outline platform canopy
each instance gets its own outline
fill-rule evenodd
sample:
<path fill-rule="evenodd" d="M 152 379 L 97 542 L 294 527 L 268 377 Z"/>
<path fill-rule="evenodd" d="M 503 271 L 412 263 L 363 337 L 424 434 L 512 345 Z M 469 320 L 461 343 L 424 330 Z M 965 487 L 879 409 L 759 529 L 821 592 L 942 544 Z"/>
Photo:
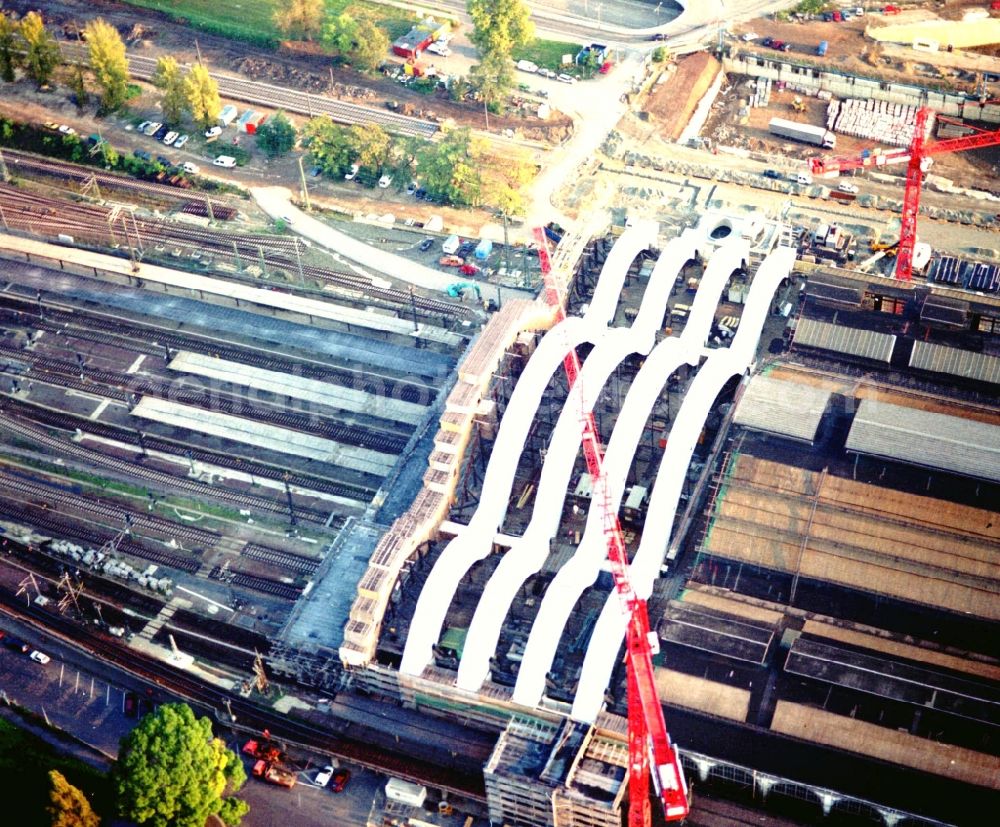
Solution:
<path fill-rule="evenodd" d="M 968 379 L 1000 385 L 1000 357 L 919 341 L 915 341 L 909 364 L 910 367 L 939 373 L 944 373 Z"/>
<path fill-rule="evenodd" d="M 954 416 L 865 399 L 860 404 L 846 442 L 847 451 L 876 456 L 1000 483 L 1000 426 Z"/>
<path fill-rule="evenodd" d="M 890 361 L 896 339 L 895 335 L 869 330 L 847 327 L 811 319 L 799 318 L 793 343 L 798 346 L 827 350 L 887 363 Z"/>
<path fill-rule="evenodd" d="M 734 422 L 745 427 L 812 443 L 831 395 L 830 390 L 757 374 L 751 379 L 736 408 Z"/>

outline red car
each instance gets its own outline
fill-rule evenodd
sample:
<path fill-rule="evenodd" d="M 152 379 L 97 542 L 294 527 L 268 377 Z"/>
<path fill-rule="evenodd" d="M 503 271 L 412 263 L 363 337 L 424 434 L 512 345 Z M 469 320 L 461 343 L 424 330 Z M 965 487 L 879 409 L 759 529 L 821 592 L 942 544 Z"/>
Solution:
<path fill-rule="evenodd" d="M 474 275 L 478 273 L 480 269 L 477 265 L 470 263 L 466 263 L 460 266 L 460 273 L 464 275 Z"/>
<path fill-rule="evenodd" d="M 349 769 L 341 768 L 334 775 L 330 782 L 330 786 L 335 793 L 343 792 L 351 777 L 351 773 Z"/>
<path fill-rule="evenodd" d="M 900 13 L 900 9 L 893 5 L 888 5 L 882 8 L 882 13 L 886 15 L 896 15 Z"/>

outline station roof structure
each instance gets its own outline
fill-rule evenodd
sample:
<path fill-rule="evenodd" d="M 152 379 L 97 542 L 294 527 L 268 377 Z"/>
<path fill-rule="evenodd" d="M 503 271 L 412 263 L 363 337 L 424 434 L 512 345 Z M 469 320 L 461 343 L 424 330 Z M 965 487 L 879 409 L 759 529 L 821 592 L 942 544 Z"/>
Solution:
<path fill-rule="evenodd" d="M 393 399 L 384 393 L 379 394 L 285 373 L 267 370 L 188 351 L 179 351 L 168 366 L 171 370 L 197 375 L 329 407 L 415 425 L 423 420 L 429 409 L 420 404 Z M 377 387 L 378 377 L 372 375 L 371 382 Z"/>
<path fill-rule="evenodd" d="M 857 285 L 847 286 L 813 277 L 806 284 L 806 296 L 818 299 L 827 303 L 839 304 L 848 307 L 855 308 L 860 307 L 862 301 L 863 289 Z"/>
<path fill-rule="evenodd" d="M 132 411 L 135 416 L 281 453 L 305 457 L 385 478 L 397 461 L 396 457 L 360 447 L 345 445 L 335 441 L 230 415 L 147 396 L 142 398 Z"/>
<path fill-rule="evenodd" d="M 672 601 L 658 627 L 657 632 L 662 641 L 685 646 L 725 657 L 762 665 L 774 635 L 774 625 L 761 621 L 751 621 L 701 606 Z"/>
<path fill-rule="evenodd" d="M 867 330 L 842 326 L 805 318 L 799 318 L 794 337 L 794 345 L 837 352 L 886 363 L 890 361 L 896 339 L 894 335 Z"/>
<path fill-rule="evenodd" d="M 745 427 L 812 443 L 832 393 L 828 389 L 760 375 L 752 377 L 737 406 L 733 422 Z"/>
<path fill-rule="evenodd" d="M 993 482 L 1000 482 L 1000 426 L 950 415 L 920 410 L 864 398 L 860 403 L 846 442 L 847 451 L 900 461 L 922 467 L 937 469 Z"/>
<path fill-rule="evenodd" d="M 874 655 L 800 636 L 791 647 L 785 666 L 786 672 L 901 702 L 917 705 L 995 725 L 1000 721 L 997 710 L 1000 699 L 1000 689 L 997 685 L 972 680 L 887 657 L 884 653 Z"/>
<path fill-rule="evenodd" d="M 921 308 L 920 321 L 961 328 L 967 326 L 970 307 L 969 302 L 954 298 L 934 294 L 927 298 Z"/>
<path fill-rule="evenodd" d="M 939 373 L 943 373 L 993 384 L 1000 384 L 1000 358 L 985 354 L 915 340 L 909 364 L 910 367 Z"/>

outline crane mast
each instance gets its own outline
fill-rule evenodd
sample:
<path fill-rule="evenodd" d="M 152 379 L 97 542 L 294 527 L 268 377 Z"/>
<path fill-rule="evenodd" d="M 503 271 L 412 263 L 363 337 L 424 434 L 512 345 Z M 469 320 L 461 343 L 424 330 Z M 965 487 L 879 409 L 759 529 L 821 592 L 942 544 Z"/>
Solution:
<path fill-rule="evenodd" d="M 630 580 L 628 556 L 616 510 L 613 506 L 603 466 L 603 450 L 593 413 L 581 410 L 582 446 L 593 488 L 592 507 L 599 508 L 615 587 L 627 619 L 626 643 L 629 765 L 629 827 L 649 827 L 651 820 L 649 784 L 651 774 L 657 794 L 663 805 L 665 818 L 669 821 L 684 819 L 689 813 L 687 789 L 679 754 L 670 741 L 655 685 L 652 657 L 658 649 L 658 643 L 649 626 L 646 602 L 635 593 Z M 565 318 L 560 290 L 552 274 L 546 236 L 542 228 L 534 228 L 540 265 L 545 285 L 546 299 L 561 322 Z M 571 348 L 564 358 L 564 368 L 570 390 L 577 383 L 581 368 L 575 349 Z"/>

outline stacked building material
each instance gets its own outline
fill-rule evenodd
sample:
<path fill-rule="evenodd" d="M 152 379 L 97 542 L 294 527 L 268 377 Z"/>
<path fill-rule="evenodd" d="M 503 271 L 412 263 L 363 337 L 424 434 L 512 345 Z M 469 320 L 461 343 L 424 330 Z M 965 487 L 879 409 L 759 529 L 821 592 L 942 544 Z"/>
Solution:
<path fill-rule="evenodd" d="M 750 106 L 757 108 L 765 108 L 769 105 L 769 101 L 771 89 L 771 79 L 767 78 L 757 79 L 755 86 L 754 94 L 750 99 Z"/>
<path fill-rule="evenodd" d="M 880 144 L 905 147 L 911 144 L 913 137 L 917 107 L 910 105 L 871 99 L 867 100 L 847 99 L 842 101 L 832 101 L 828 104 L 827 115 L 827 128 L 839 133 L 873 140 Z M 933 128 L 934 117 L 928 118 L 928 135 Z"/>

